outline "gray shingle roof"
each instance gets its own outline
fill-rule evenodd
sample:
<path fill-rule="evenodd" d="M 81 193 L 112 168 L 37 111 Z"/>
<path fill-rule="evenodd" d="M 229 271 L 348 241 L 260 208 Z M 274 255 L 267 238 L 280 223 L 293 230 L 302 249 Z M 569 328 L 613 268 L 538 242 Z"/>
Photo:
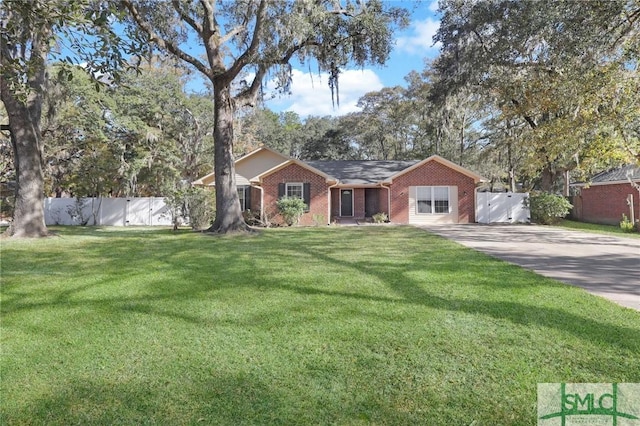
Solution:
<path fill-rule="evenodd" d="M 640 180 L 640 166 L 634 165 L 628 165 L 623 167 L 602 172 L 592 177 L 591 183 L 604 183 L 609 182 L 624 181 L 628 180 L 628 173 L 630 173 L 634 181 Z"/>
<path fill-rule="evenodd" d="M 306 163 L 315 168 L 338 180 L 343 184 L 373 184 L 384 180 L 409 167 L 419 162 L 419 160 L 393 161 L 347 161 L 307 161 Z"/>

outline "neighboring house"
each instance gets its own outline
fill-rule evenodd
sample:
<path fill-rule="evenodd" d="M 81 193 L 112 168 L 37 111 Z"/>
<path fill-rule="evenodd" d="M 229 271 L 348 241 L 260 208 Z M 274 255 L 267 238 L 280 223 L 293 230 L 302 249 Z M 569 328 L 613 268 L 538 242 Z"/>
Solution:
<path fill-rule="evenodd" d="M 392 223 L 464 223 L 475 222 L 475 187 L 483 178 L 475 173 L 438 156 L 433 156 L 421 161 L 302 161 L 285 156 L 265 147 L 261 147 L 235 161 L 236 180 L 242 210 L 250 210 L 277 220 L 276 201 L 283 196 L 298 196 L 304 199 L 307 209 L 299 222 L 304 225 L 349 220 L 363 220 L 381 212 L 386 213 Z M 192 182 L 197 186 L 215 186 L 213 173 Z"/>
<path fill-rule="evenodd" d="M 578 195 L 573 197 L 573 210 L 572 215 L 575 219 L 586 222 L 608 224 L 619 224 L 624 213 L 631 220 L 629 202 L 633 202 L 635 220 L 640 218 L 640 181 L 640 167 L 636 165 L 629 165 L 617 169 L 606 171 L 593 176 L 588 183 L 579 182 L 570 185 L 578 190 Z"/>

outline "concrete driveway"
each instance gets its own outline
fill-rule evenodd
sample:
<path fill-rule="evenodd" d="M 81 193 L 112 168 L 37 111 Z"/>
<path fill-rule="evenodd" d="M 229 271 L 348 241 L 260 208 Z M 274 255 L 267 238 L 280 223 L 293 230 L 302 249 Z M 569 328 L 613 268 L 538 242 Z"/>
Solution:
<path fill-rule="evenodd" d="M 421 228 L 487 254 L 532 270 L 542 275 L 567 283 L 581 287 L 592 293 L 609 299 L 623 306 L 629 307 L 640 311 L 640 239 L 619 237 L 568 230 L 553 227 L 530 225 L 470 225 L 429 225 Z"/>

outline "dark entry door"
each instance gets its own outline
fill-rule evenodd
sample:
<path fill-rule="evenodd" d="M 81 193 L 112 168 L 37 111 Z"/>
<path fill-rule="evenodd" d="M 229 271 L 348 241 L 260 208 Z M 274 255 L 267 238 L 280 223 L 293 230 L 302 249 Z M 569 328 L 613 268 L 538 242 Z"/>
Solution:
<path fill-rule="evenodd" d="M 353 190 L 349 189 L 341 189 L 341 210 L 340 215 L 344 217 L 348 217 L 353 216 Z"/>

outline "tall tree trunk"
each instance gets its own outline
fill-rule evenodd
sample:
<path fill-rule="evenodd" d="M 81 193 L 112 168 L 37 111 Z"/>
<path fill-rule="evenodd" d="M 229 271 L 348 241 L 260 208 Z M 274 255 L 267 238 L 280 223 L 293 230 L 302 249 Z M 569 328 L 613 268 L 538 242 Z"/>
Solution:
<path fill-rule="evenodd" d="M 249 229 L 244 220 L 241 210 L 236 185 L 235 168 L 233 152 L 233 117 L 234 109 L 230 91 L 230 84 L 225 81 L 214 81 L 214 149 L 215 155 L 214 164 L 216 207 L 216 219 L 208 231 L 219 233 L 226 233 L 238 231 L 245 231 Z"/>
<path fill-rule="evenodd" d="M 460 147 L 459 155 L 459 159 L 458 163 L 459 165 L 463 165 L 464 164 L 463 160 L 463 156 L 465 148 L 465 137 L 466 117 L 466 113 L 467 112 L 463 113 L 461 122 L 460 126 L 459 137 L 459 149 Z"/>
<path fill-rule="evenodd" d="M 51 28 L 45 24 L 34 28 L 25 28 L 26 39 L 16 41 L 15 47 L 4 35 L 0 39 L 0 63 L 2 70 L 0 77 L 0 96 L 8 115 L 16 178 L 15 204 L 13 220 L 4 235 L 15 237 L 42 237 L 48 235 L 44 219 L 44 208 L 43 204 L 44 186 L 40 124 L 45 86 L 47 57 L 50 50 L 50 40 Z M 9 20 L 19 19 L 18 15 L 11 12 L 2 17 Z M 3 30 L 7 22 L 2 21 Z"/>
<path fill-rule="evenodd" d="M 1 98 L 8 115 L 16 176 L 15 204 L 13 220 L 4 235 L 15 237 L 40 237 L 48 235 L 44 219 L 43 199 L 44 195 L 44 183 L 42 161 L 42 151 L 40 143 L 40 120 L 42 104 L 42 94 L 36 89 L 28 93 L 26 102 L 21 102 L 10 89 L 6 79 L 4 75 L 0 78 Z M 38 76 L 34 79 L 43 81 L 45 70 L 41 69 L 42 76 Z"/>
<path fill-rule="evenodd" d="M 552 165 L 548 164 L 541 170 L 540 181 L 540 188 L 541 190 L 549 193 L 553 192 L 556 174 L 552 169 Z"/>

